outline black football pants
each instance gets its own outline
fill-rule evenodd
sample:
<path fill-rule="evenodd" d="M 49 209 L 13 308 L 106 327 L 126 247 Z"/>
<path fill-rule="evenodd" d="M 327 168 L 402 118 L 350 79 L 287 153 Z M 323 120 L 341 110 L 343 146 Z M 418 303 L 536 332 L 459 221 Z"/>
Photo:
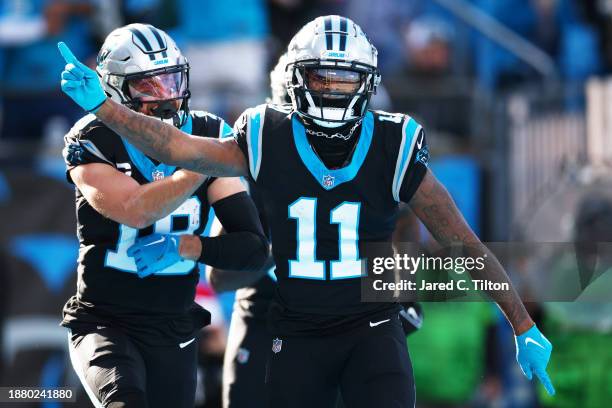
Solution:
<path fill-rule="evenodd" d="M 268 404 L 265 383 L 266 364 L 271 342 L 271 336 L 267 328 L 267 323 L 265 319 L 255 319 L 242 316 L 238 313 L 234 312 L 232 316 L 224 359 L 223 378 L 223 408 L 267 408 Z"/>
<path fill-rule="evenodd" d="M 95 407 L 124 408 L 151 408 L 160 407 L 193 408 L 196 388 L 197 340 L 173 346 L 145 346 L 136 342 L 118 329 L 99 327 L 85 332 L 73 330 L 69 335 L 69 347 L 71 362 L 88 395 Z"/>
<path fill-rule="evenodd" d="M 413 374 L 404 333 L 399 319 L 396 317 L 372 322 L 366 320 L 360 327 L 338 335 L 317 337 L 275 337 L 271 340 L 266 378 L 271 408 L 335 408 L 340 395 L 345 408 L 413 408 L 415 404 L 415 391 Z"/>

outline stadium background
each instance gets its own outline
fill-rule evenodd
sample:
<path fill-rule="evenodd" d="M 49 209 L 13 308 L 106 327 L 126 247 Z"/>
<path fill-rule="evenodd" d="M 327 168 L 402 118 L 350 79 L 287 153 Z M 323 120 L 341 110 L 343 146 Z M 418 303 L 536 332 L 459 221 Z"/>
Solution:
<path fill-rule="evenodd" d="M 89 0 L 1 0 L 0 5 L 0 314 L 0 386 L 79 386 L 66 355 L 66 333 L 58 325 L 61 306 L 74 291 L 77 253 L 72 188 L 64 181 L 64 167 L 60 155 L 63 134 L 83 112 L 59 91 L 59 74 L 63 65 L 55 46 L 58 40 L 66 41 L 80 58 L 92 65 L 101 40 L 115 27 L 132 22 L 148 22 L 171 33 L 191 63 L 192 108 L 206 109 L 233 121 L 245 107 L 261 103 L 268 94 L 268 72 L 293 34 L 308 20 L 322 14 L 344 14 L 359 23 L 378 48 L 384 87 L 374 101 L 382 109 L 409 113 L 420 121 L 428 131 L 434 171 L 451 192 L 474 229 L 484 241 L 556 242 L 573 240 L 578 204 L 596 196 L 611 200 L 610 166 L 612 162 L 612 83 L 606 79 L 612 68 L 612 1 L 608 0 L 275 0 Z M 588 312 L 588 324 L 573 316 L 571 304 L 560 313 L 550 304 L 529 304 L 529 308 L 555 347 L 549 370 L 559 396 L 552 400 L 523 378 L 514 359 L 514 345 L 510 328 L 497 310 L 489 304 L 466 303 L 453 305 L 425 304 L 425 327 L 409 341 L 416 376 L 419 407 L 605 407 L 612 401 L 612 316 L 596 304 Z M 219 407 L 220 367 L 233 294 L 214 295 L 203 282 L 197 295 L 217 317 L 201 340 L 199 406 Z M 523 293 L 542 289 L 533 284 L 538 265 L 522 259 L 509 271 Z M 595 223 L 610 221 L 612 206 L 601 207 Z M 89 406 L 82 391 L 75 406 Z M 561 264 L 550 261 L 548 268 L 564 268 Z M 60 407 L 56 402 L 30 406 Z"/>

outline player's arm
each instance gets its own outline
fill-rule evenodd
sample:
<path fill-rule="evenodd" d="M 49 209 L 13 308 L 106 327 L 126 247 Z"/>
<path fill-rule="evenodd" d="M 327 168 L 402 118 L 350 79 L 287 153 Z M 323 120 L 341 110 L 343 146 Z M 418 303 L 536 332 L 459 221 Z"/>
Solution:
<path fill-rule="evenodd" d="M 487 291 L 488 295 L 496 302 L 506 316 L 514 331 L 517 348 L 517 360 L 524 374 L 530 380 L 534 372 L 541 381 L 549 394 L 553 395 L 555 391 L 546 370 L 553 346 L 536 327 L 498 260 L 478 238 L 470 228 L 447 191 L 428 168 L 429 154 L 425 133 L 417 122 L 410 118 L 405 120 L 402 132 L 402 142 L 398 150 L 397 139 L 389 139 L 396 142 L 392 150 L 399 151 L 394 169 L 394 182 L 392 190 L 394 198 L 399 202 L 407 202 L 415 214 L 427 228 L 438 244 L 445 249 L 457 244 L 471 256 L 484 258 L 485 267 L 480 270 L 476 267 L 469 270 L 472 278 L 507 284 L 509 290 Z"/>
<path fill-rule="evenodd" d="M 95 113 L 98 118 L 108 126 L 146 154 L 164 163 L 177 166 L 212 176 L 226 177 L 247 175 L 246 159 L 235 140 L 231 138 L 226 139 L 206 138 L 186 134 L 179 129 L 158 119 L 138 113 L 107 98 Z"/>
<path fill-rule="evenodd" d="M 552 345 L 538 329 L 526 310 L 520 298 L 511 283 L 502 266 L 494 255 L 476 236 L 462 216 L 446 189 L 434 176 L 432 172 L 428 170 L 410 202 L 411 208 L 428 229 L 437 241 L 444 247 L 448 247 L 454 244 L 458 244 L 476 256 L 481 256 L 485 253 L 485 267 L 481 270 L 474 268 L 470 270 L 470 274 L 473 279 L 479 279 L 508 284 L 509 290 L 487 291 L 488 295 L 495 301 L 503 312 L 513 328 L 517 350 L 517 360 L 523 372 L 530 381 L 534 373 L 538 377 L 550 395 L 554 395 L 555 391 L 546 369 L 552 350 Z"/>
<path fill-rule="evenodd" d="M 435 177 L 428 169 L 424 177 L 410 202 L 411 208 L 442 247 L 449 247 L 454 244 L 460 244 L 477 251 L 479 255 L 486 254 L 486 266 L 481 272 L 475 268 L 470 272 L 473 279 L 486 279 L 496 282 L 506 282 L 511 286 L 509 291 L 491 291 L 487 293 L 498 304 L 511 324 L 516 335 L 520 335 L 530 329 L 534 324 L 517 293 L 514 289 L 502 266 L 494 255 L 479 239 L 471 229 L 456 206 L 448 191 Z"/>
<path fill-rule="evenodd" d="M 214 290 L 217 293 L 232 291 L 234 291 L 253 284 L 266 275 L 269 269 L 273 267 L 274 263 L 272 257 L 268 257 L 268 260 L 264 263 L 262 267 L 257 270 L 233 270 L 214 268 L 207 268 L 206 273 L 206 277 L 209 284 Z"/>
<path fill-rule="evenodd" d="M 274 264 L 272 256 L 268 256 L 266 261 L 261 268 L 254 270 L 232 270 L 209 267 L 206 270 L 206 277 L 209 284 L 217 293 L 220 293 L 228 291 L 234 291 L 243 287 L 251 285 L 263 277 Z M 217 233 L 217 236 L 221 236 L 226 234 L 226 232 L 222 227 Z"/>
<path fill-rule="evenodd" d="M 90 163 L 76 166 L 69 171 L 71 179 L 91 206 L 102 215 L 124 225 L 139 229 L 144 228 L 165 217 L 181 205 L 199 187 L 206 177 L 200 174 L 178 169 L 173 175 L 160 180 L 141 185 L 133 179 L 107 164 L 101 163 Z"/>
<path fill-rule="evenodd" d="M 397 201 L 408 203 L 413 212 L 427 228 L 439 245 L 446 248 L 454 244 L 461 244 L 464 248 L 477 251 L 477 257 L 487 253 L 487 267 L 480 271 L 473 269 L 473 279 L 488 279 L 495 282 L 510 282 L 503 268 L 496 258 L 480 241 L 466 222 L 446 189 L 435 177 L 428 167 L 429 151 L 425 131 L 410 117 L 403 127 L 402 134 L 403 143 L 400 147 L 396 166 L 395 166 L 393 194 Z M 512 290 L 488 293 L 498 304 L 508 319 L 517 335 L 525 332 L 534 325 L 521 300 L 510 284 Z"/>
<path fill-rule="evenodd" d="M 206 278 L 211 287 L 218 293 L 229 291 L 233 291 L 243 287 L 251 285 L 263 277 L 274 264 L 273 258 L 270 254 L 262 267 L 252 270 L 238 270 L 224 269 L 208 266 L 206 269 Z M 211 231 L 211 236 L 221 236 L 228 233 L 219 222 L 214 222 Z M 239 134 L 243 130 L 241 126 L 237 124 L 236 130 Z M 265 231 L 266 226 L 260 215 L 258 216 Z M 252 196 L 251 197 L 255 203 L 257 199 Z M 256 203 L 255 205 L 259 210 L 259 207 Z"/>
<path fill-rule="evenodd" d="M 218 268 L 243 270 L 249 273 L 259 269 L 267 259 L 269 252 L 269 243 L 263 231 L 256 207 L 241 182 L 238 178 L 221 178 L 214 181 L 208 188 L 208 198 L 220 223 L 226 231 L 226 234 L 214 237 L 205 237 L 183 236 L 181 240 L 180 253 L 185 258 L 195 260 L 210 266 Z"/>
<path fill-rule="evenodd" d="M 111 100 L 104 92 L 95 72 L 76 59 L 65 43 L 59 43 L 58 47 L 66 63 L 65 69 L 61 75 L 62 79 L 61 84 L 62 90 L 86 111 L 93 113 L 110 128 L 148 155 L 164 163 L 177 166 L 212 176 L 247 176 L 247 161 L 237 143 L 231 139 L 220 140 L 212 138 L 204 138 L 191 136 L 171 125 L 154 118 L 133 111 Z"/>
<path fill-rule="evenodd" d="M 269 258 L 269 243 L 263 231 L 256 207 L 239 180 L 235 178 L 220 178 L 209 185 L 208 198 L 220 222 L 226 230 L 227 234 L 214 237 L 205 237 L 193 235 L 183 235 L 179 237 L 170 235 L 161 236 L 156 234 L 138 240 L 128 251 L 128 255 L 133 256 L 137 266 L 139 276 L 144 277 L 163 269 L 181 259 L 187 259 L 222 269 L 235 270 L 242 270 L 252 273 L 259 270 Z"/>

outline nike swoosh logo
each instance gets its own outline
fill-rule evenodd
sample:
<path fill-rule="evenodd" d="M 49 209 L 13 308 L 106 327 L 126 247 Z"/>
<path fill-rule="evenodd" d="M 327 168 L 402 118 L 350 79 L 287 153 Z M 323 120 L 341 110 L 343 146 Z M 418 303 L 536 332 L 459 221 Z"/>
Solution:
<path fill-rule="evenodd" d="M 417 139 L 417 148 L 420 149 L 421 149 L 423 140 L 423 132 L 420 132 L 419 137 L 419 139 Z"/>
<path fill-rule="evenodd" d="M 158 240 L 147 244 L 144 246 L 149 246 L 154 245 L 160 243 L 162 243 L 164 241 L 164 237 L 163 237 Z"/>
<path fill-rule="evenodd" d="M 538 346 L 544 349 L 544 346 L 543 346 L 539 343 L 530 337 L 527 337 L 525 340 L 525 345 L 527 346 L 530 342 L 533 343 Z"/>
<path fill-rule="evenodd" d="M 386 319 L 381 321 L 375 322 L 369 322 L 370 327 L 374 327 L 379 325 L 390 321 L 390 319 Z"/>
<path fill-rule="evenodd" d="M 192 339 L 186 342 L 178 344 L 180 345 L 178 346 L 182 349 L 186 347 L 190 344 L 195 341 L 195 338 L 192 338 Z"/>

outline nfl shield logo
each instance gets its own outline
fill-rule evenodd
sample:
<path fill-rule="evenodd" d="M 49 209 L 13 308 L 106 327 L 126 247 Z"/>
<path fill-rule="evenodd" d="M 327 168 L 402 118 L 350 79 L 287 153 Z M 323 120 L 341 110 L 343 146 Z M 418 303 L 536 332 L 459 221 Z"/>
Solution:
<path fill-rule="evenodd" d="M 276 337 L 273 341 L 272 350 L 274 353 L 278 353 L 281 351 L 282 345 L 282 340 L 277 338 Z"/>
<path fill-rule="evenodd" d="M 156 170 L 152 172 L 152 177 L 154 182 L 155 181 L 162 180 L 165 176 L 163 172 L 158 170 Z"/>
<path fill-rule="evenodd" d="M 250 351 L 244 348 L 239 348 L 238 351 L 237 355 L 237 359 L 238 363 L 243 364 L 247 363 L 250 355 Z"/>
<path fill-rule="evenodd" d="M 329 175 L 325 175 L 324 177 L 323 175 L 323 185 L 328 188 L 333 186 L 335 181 L 334 177 Z"/>

